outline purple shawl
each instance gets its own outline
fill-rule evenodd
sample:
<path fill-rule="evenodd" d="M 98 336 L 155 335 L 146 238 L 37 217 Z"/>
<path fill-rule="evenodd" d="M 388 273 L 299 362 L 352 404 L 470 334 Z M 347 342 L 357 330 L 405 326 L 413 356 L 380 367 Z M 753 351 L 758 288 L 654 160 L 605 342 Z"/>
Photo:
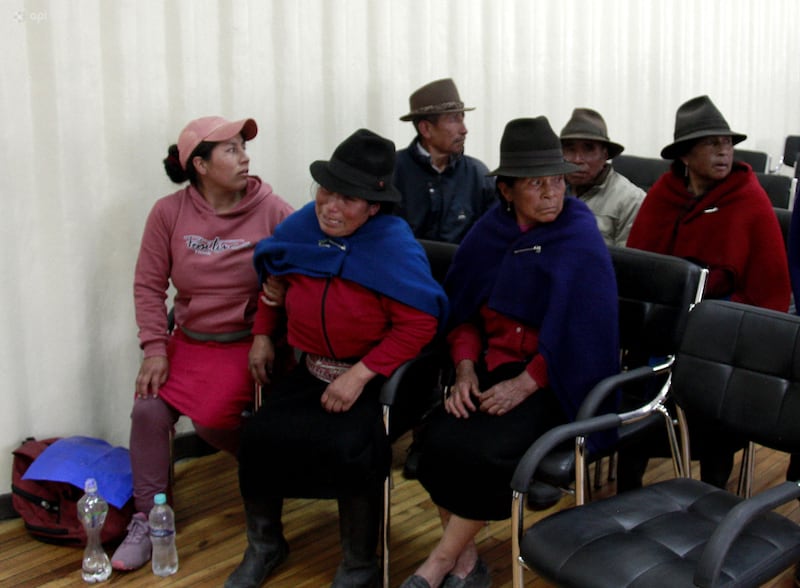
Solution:
<path fill-rule="evenodd" d="M 486 302 L 491 309 L 539 330 L 539 351 L 546 360 L 550 385 L 556 393 L 568 418 L 574 420 L 579 406 L 593 386 L 602 379 L 619 372 L 618 301 L 615 274 L 609 253 L 599 232 L 593 214 L 584 203 L 574 198 L 565 198 L 563 210 L 556 220 L 522 233 L 513 217 L 500 206 L 495 206 L 482 217 L 465 237 L 457 251 L 445 283 L 451 306 L 451 328 L 475 318 L 480 307 Z"/>

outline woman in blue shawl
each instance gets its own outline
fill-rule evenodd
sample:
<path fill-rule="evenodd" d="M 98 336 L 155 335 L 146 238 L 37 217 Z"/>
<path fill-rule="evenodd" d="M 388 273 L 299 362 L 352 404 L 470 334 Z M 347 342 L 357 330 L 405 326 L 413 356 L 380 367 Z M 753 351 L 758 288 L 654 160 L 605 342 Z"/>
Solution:
<path fill-rule="evenodd" d="M 444 285 L 451 302 L 449 343 L 457 377 L 442 410 L 429 426 L 419 467 L 419 479 L 439 508 L 444 529 L 442 538 L 428 558 L 402 586 L 408 588 L 491 586 L 491 575 L 479 556 L 473 539 L 486 522 L 510 517 L 511 501 L 510 479 L 520 457 L 533 441 L 550 428 L 574 418 L 583 398 L 598 381 L 618 371 L 617 289 L 612 263 L 591 211 L 580 200 L 565 197 L 564 175 L 576 167 L 564 161 L 559 141 L 545 117 L 509 121 L 501 141 L 500 167 L 494 172 L 500 204 L 487 212 L 461 242 Z"/>
<path fill-rule="evenodd" d="M 239 453 L 239 484 L 245 507 L 247 546 L 241 562 L 226 580 L 225 588 L 257 588 L 287 558 L 289 547 L 283 532 L 282 507 L 284 497 L 335 498 L 338 502 L 341 557 L 331 588 L 373 588 L 381 578 L 377 555 L 383 484 L 391 464 L 391 449 L 383 425 L 378 395 L 382 384 L 401 364 L 415 357 L 433 338 L 448 309 L 445 293 L 432 277 L 426 255 L 405 221 L 388 213 L 401 196 L 391 183 L 396 152 L 393 142 L 362 128 L 339 144 L 329 161 L 317 160 L 309 168 L 318 185 L 314 200 L 285 219 L 270 236 L 255 247 L 254 260 L 261 279 L 278 275 L 286 284 L 282 303 L 274 306 L 260 303 L 253 327 L 253 343 L 248 361 L 255 381 L 271 385 L 262 406 L 244 425 Z M 303 354 L 295 367 L 284 374 L 273 374 L 270 368 L 275 365 L 275 344 L 284 334 L 290 346 Z"/>

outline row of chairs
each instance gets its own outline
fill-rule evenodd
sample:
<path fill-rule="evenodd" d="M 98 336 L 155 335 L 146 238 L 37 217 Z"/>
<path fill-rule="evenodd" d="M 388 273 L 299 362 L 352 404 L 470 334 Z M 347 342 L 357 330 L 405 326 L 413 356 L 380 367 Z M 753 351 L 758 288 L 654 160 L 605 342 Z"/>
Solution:
<path fill-rule="evenodd" d="M 800 135 L 788 135 L 785 140 L 784 145 L 784 150 L 778 163 L 774 168 L 770 166 L 771 160 L 770 156 L 767 152 L 741 149 L 734 149 L 734 155 L 735 159 L 749 163 L 755 172 L 773 174 L 782 172 L 784 165 L 794 169 L 794 177 L 800 177 L 800 167 L 797 166 L 798 156 L 800 153 Z"/>

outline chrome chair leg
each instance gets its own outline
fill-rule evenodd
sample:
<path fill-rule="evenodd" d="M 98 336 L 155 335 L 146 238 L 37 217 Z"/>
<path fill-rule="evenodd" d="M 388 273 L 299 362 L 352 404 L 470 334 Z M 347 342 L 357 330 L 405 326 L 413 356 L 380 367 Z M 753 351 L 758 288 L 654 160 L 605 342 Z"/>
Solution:
<path fill-rule="evenodd" d="M 383 491 L 383 511 L 381 537 L 381 558 L 382 584 L 383 588 L 389 588 L 390 572 L 390 548 L 389 544 L 390 532 L 391 488 L 392 490 L 392 474 L 391 467 L 384 482 Z M 390 407 L 387 405 L 383 405 L 383 422 L 387 436 L 389 433 L 389 427 Z"/>
<path fill-rule="evenodd" d="M 751 497 L 752 493 L 752 483 L 754 475 L 755 465 L 755 445 L 752 441 L 743 449 L 739 480 L 737 490 L 737 495 L 745 499 Z"/>

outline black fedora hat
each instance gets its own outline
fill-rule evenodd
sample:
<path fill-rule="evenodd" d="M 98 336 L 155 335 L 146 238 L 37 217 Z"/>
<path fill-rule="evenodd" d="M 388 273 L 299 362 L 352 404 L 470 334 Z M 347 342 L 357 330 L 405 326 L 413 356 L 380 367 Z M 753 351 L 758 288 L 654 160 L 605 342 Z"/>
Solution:
<path fill-rule="evenodd" d="M 511 120 L 506 124 L 500 145 L 500 164 L 498 168 L 487 175 L 493 176 L 538 177 L 564 174 L 579 170 L 579 166 L 564 161 L 560 140 L 551 127 L 546 117 L 540 116 L 535 118 L 523 118 Z"/>
<path fill-rule="evenodd" d="M 561 131 L 560 138 L 562 142 L 566 140 L 587 140 L 596 141 L 605 144 L 608 152 L 608 159 L 613 158 L 620 154 L 625 149 L 622 145 L 611 141 L 608 136 L 606 124 L 603 118 L 597 111 L 586 108 L 575 108 L 570 119 Z"/>
<path fill-rule="evenodd" d="M 393 142 L 365 129 L 359 129 L 342 142 L 335 150 L 329 161 L 315 160 L 310 166 L 310 172 L 315 181 L 329 191 L 374 202 L 399 202 L 402 196 L 392 183 L 395 158 L 395 146 Z"/>
<path fill-rule="evenodd" d="M 676 159 L 685 154 L 695 140 L 709 136 L 730 136 L 734 145 L 746 139 L 746 135 L 732 131 L 724 117 L 706 94 L 687 101 L 678 108 L 675 121 L 674 141 L 662 149 L 661 157 L 665 159 Z"/>

